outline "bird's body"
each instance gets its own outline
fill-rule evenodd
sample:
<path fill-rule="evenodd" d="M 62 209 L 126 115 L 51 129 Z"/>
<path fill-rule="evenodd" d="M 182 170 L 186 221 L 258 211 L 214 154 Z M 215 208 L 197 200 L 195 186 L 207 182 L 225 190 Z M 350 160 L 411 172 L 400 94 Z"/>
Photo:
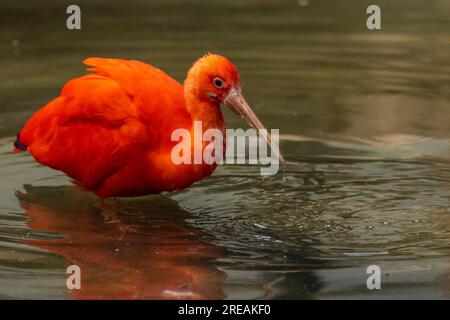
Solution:
<path fill-rule="evenodd" d="M 171 139 L 172 131 L 182 128 L 192 132 L 194 121 L 202 121 L 203 130 L 214 128 L 225 131 L 225 123 L 219 106 L 231 90 L 239 85 L 238 71 L 226 58 L 210 54 L 198 60 L 190 70 L 184 86 L 160 70 L 142 62 L 116 59 L 89 58 L 84 61 L 93 73 L 69 81 L 63 88 L 60 95 L 37 112 L 26 124 L 19 134 L 16 146 L 26 148 L 39 163 L 64 172 L 80 186 L 102 197 L 119 196 L 136 196 L 186 188 L 196 181 L 211 174 L 217 164 L 174 164 L 171 158 L 171 150 L 178 142 Z M 219 87 L 209 82 L 219 78 L 228 86 Z"/>

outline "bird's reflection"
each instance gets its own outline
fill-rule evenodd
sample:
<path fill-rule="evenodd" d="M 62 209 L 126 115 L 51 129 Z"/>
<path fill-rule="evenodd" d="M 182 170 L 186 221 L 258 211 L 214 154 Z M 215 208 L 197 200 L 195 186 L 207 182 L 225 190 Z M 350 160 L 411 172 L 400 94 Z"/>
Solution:
<path fill-rule="evenodd" d="M 82 280 L 82 289 L 69 291 L 73 299 L 219 299 L 224 297 L 222 287 L 226 274 L 215 267 L 214 260 L 224 255 L 222 249 L 202 240 L 204 234 L 185 223 L 188 213 L 180 208 L 176 202 L 164 196 L 157 196 L 131 200 L 110 200 L 100 205 L 97 199 L 72 187 L 39 187 L 25 186 L 25 192 L 16 192 L 20 204 L 29 218 L 28 226 L 32 231 L 57 233 L 62 236 L 47 240 L 26 240 L 28 244 L 62 256 L 66 259 L 67 265 L 76 264 L 81 268 Z"/>

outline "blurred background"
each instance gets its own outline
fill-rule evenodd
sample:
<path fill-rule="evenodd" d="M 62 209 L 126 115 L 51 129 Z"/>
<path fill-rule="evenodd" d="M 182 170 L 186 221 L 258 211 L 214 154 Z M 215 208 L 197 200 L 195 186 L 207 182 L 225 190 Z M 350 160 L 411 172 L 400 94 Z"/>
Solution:
<path fill-rule="evenodd" d="M 299 299 L 356 298 L 450 298 L 450 202 L 450 2 L 443 0 L 409 0 L 381 1 L 339 0 L 159 1 L 129 0 L 125 2 L 99 1 L 4 1 L 0 6 L 0 298 L 122 298 L 131 299 L 214 298 L 286 298 Z M 137 59 L 152 64 L 182 82 L 191 64 L 208 51 L 225 55 L 239 68 L 244 94 L 267 127 L 280 129 L 281 145 L 289 164 L 277 177 L 261 178 L 255 166 L 223 166 L 211 177 L 182 192 L 155 197 L 110 200 L 108 209 L 98 208 L 95 197 L 75 189 L 64 175 L 38 165 L 29 155 L 9 152 L 15 135 L 33 113 L 59 94 L 63 83 L 86 72 L 81 60 L 91 56 Z M 76 263 L 85 271 L 82 291 L 67 291 L 65 267 Z M 382 290 L 371 291 L 366 288 L 366 267 L 373 263 L 382 269 Z M 66 7 L 71 4 L 80 5 L 82 30 L 66 29 Z M 366 29 L 366 8 L 373 3 L 381 7 L 381 30 Z M 245 127 L 244 123 L 225 110 L 228 127 Z"/>

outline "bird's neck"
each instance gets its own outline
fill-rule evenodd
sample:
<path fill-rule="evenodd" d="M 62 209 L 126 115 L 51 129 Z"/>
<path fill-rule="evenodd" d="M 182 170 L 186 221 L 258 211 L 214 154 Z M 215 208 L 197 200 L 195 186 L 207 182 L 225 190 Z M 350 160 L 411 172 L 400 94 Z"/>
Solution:
<path fill-rule="evenodd" d="M 210 101 L 198 99 L 195 95 L 185 91 L 185 100 L 187 109 L 191 116 L 192 124 L 191 130 L 192 142 L 192 154 L 196 153 L 195 146 L 195 133 L 199 120 L 201 123 L 201 127 L 202 135 L 209 129 L 217 129 L 221 131 L 223 139 L 223 155 L 225 154 L 226 146 L 226 128 L 223 115 L 219 104 L 215 104 Z M 193 165 L 190 169 L 189 174 L 193 181 L 200 179 L 211 174 L 216 168 L 217 164 L 207 164 L 203 163 L 200 165 Z M 206 146 L 211 142 L 204 141 L 202 136 L 202 156 Z"/>
<path fill-rule="evenodd" d="M 185 97 L 187 109 L 191 116 L 192 122 L 197 121 L 201 121 L 202 125 L 203 132 L 209 129 L 219 129 L 225 135 L 225 124 L 223 114 L 221 110 L 220 105 L 206 99 L 202 100 L 197 98 L 194 94 L 190 94 L 189 92 L 185 92 Z"/>

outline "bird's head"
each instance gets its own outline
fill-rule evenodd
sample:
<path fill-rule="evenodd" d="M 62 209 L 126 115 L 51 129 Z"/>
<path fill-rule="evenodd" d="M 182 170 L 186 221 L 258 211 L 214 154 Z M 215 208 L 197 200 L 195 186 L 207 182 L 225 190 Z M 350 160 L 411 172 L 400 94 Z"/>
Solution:
<path fill-rule="evenodd" d="M 187 77 L 185 84 L 191 92 L 196 95 L 196 98 L 202 101 L 207 101 L 217 105 L 222 104 L 230 92 L 234 89 L 240 89 L 240 78 L 237 68 L 226 58 L 222 56 L 214 54 L 208 54 L 197 60 L 189 71 Z"/>
<path fill-rule="evenodd" d="M 219 55 L 209 53 L 197 60 L 188 72 L 184 86 L 186 91 L 191 95 L 195 96 L 196 100 L 201 101 L 218 108 L 222 104 L 238 115 L 259 132 L 262 129 L 266 129 L 247 102 L 243 96 L 240 84 L 240 78 L 238 70 L 227 58 Z M 281 164 L 284 164 L 284 159 L 281 153 L 273 148 L 270 136 L 264 134 L 263 137 L 276 154 Z"/>

